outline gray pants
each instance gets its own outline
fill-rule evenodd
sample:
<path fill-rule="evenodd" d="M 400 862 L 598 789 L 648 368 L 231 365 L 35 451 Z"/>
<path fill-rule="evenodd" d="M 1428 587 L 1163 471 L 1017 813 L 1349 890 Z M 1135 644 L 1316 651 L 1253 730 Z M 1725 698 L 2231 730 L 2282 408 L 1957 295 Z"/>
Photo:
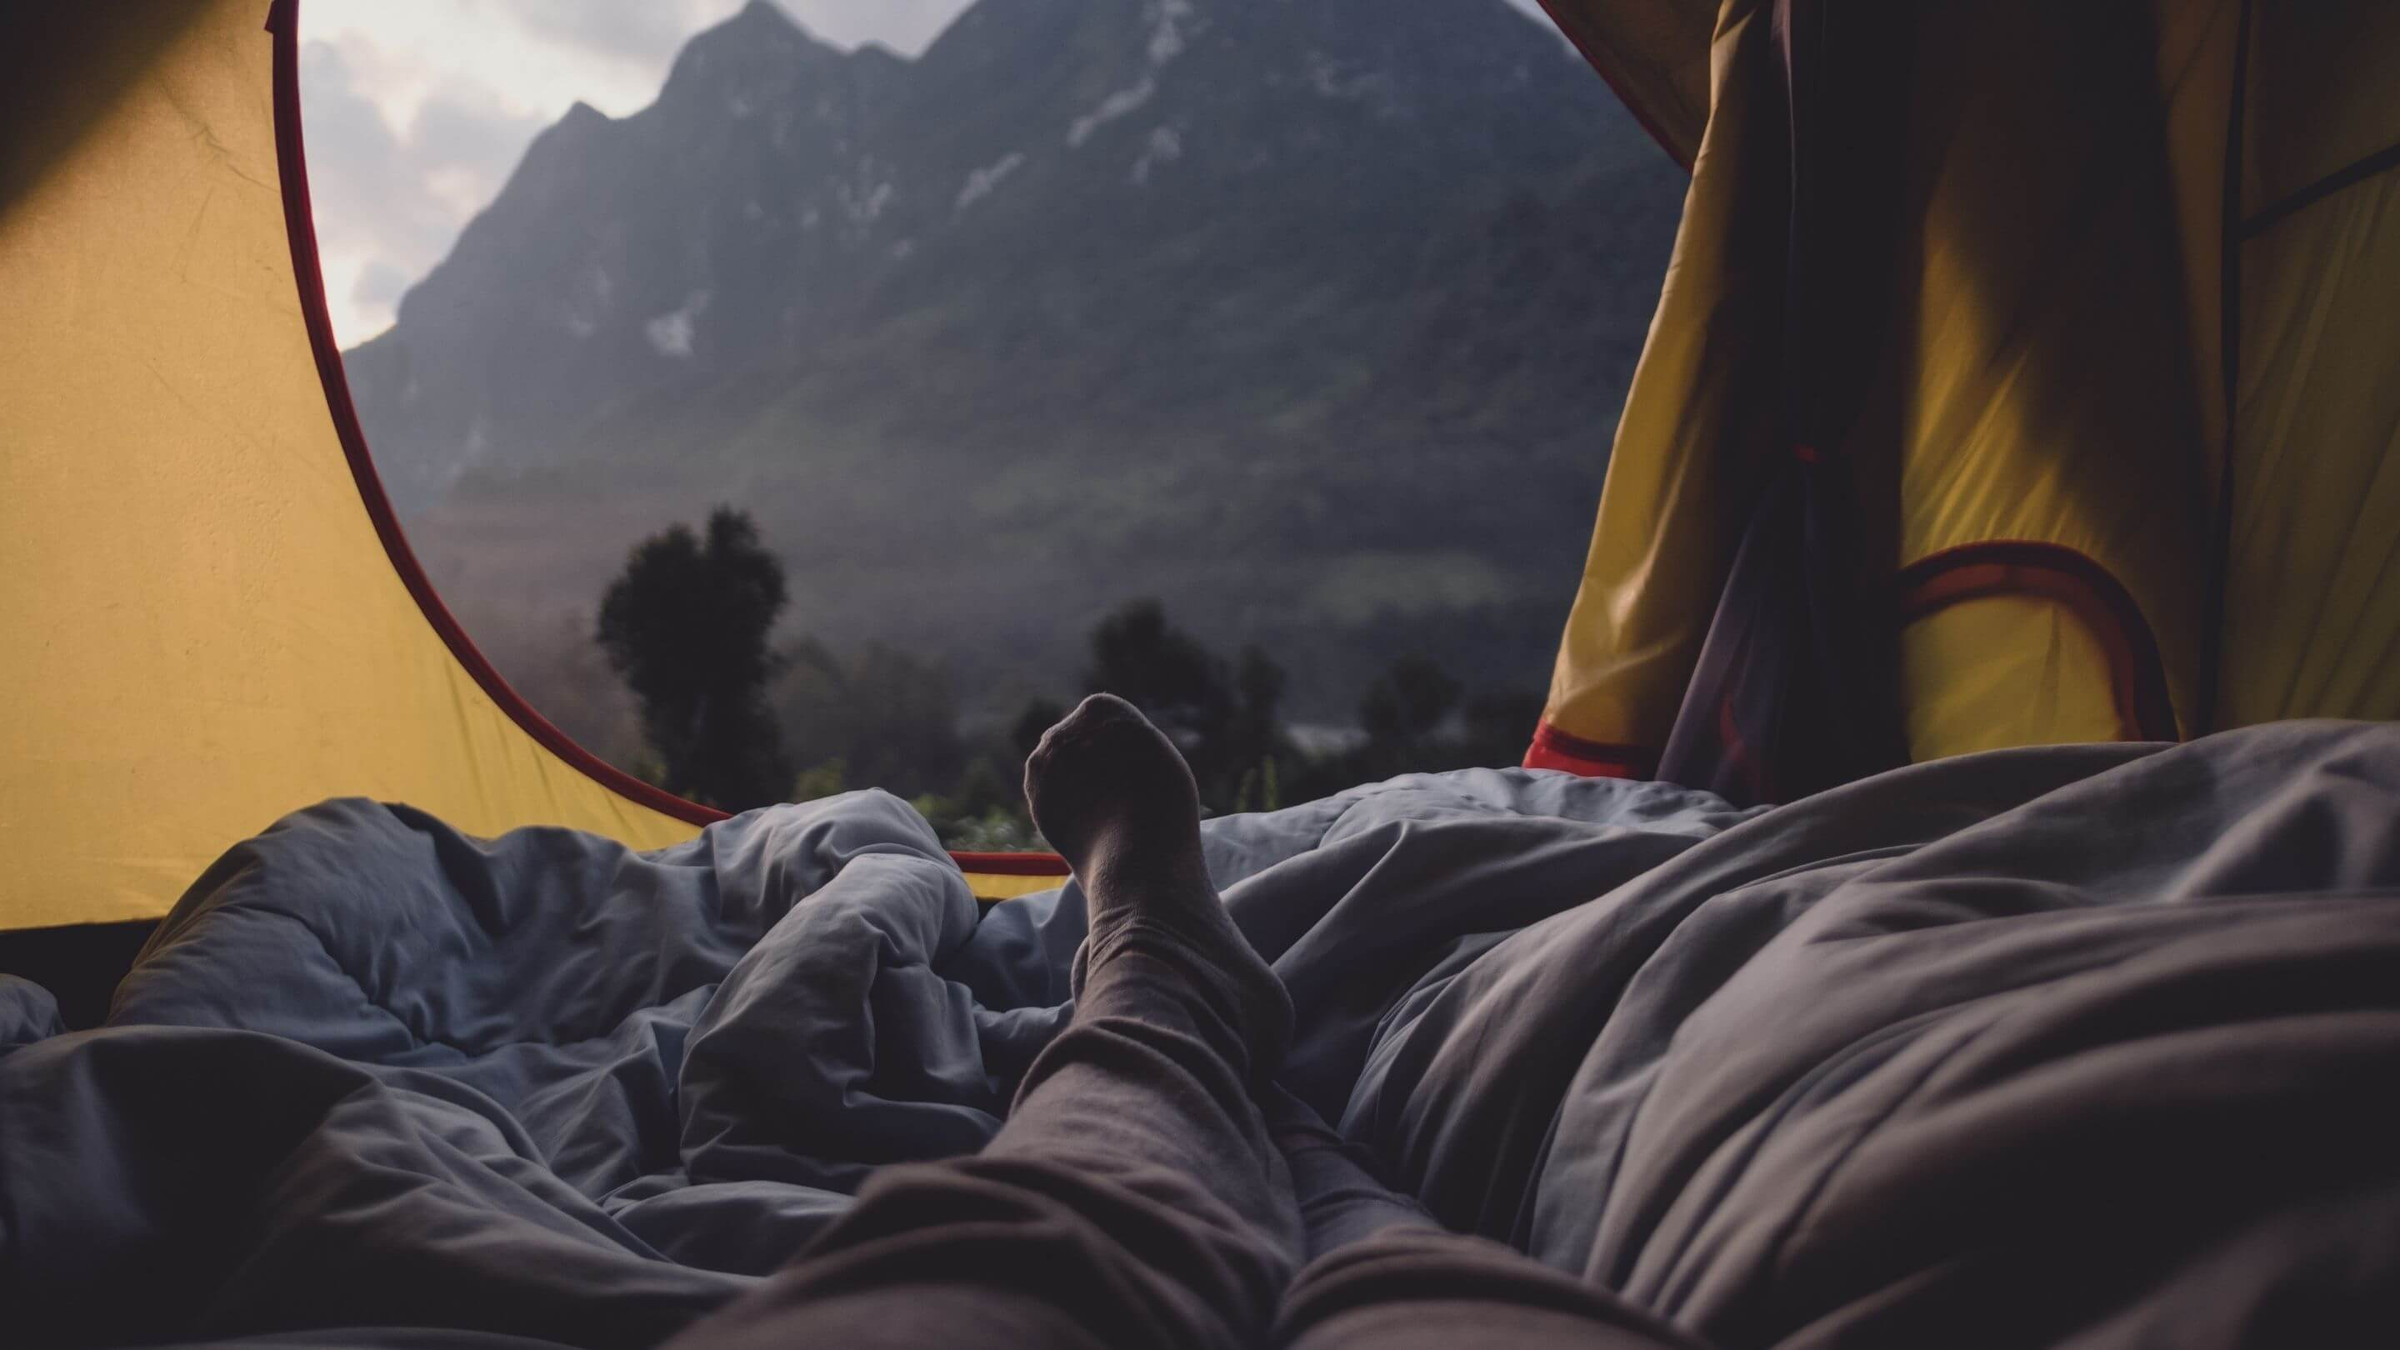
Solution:
<path fill-rule="evenodd" d="M 1261 1021 L 1289 1012 L 1249 1008 L 1205 949 L 1216 939 L 1136 918 L 1092 939 L 1075 1017 L 1032 1066 L 1005 1127 L 980 1156 L 883 1170 L 862 1189 L 857 1205 L 766 1285 L 677 1338 L 675 1350 L 812 1347 L 1098 1348 L 1303 1346 L 1306 1350 L 1472 1346 L 1578 1347 L 1582 1350 L 1687 1350 L 1699 1343 L 1602 1292 L 1496 1244 L 1450 1234 L 1377 1183 L 1306 1109 L 1261 1082 L 1250 1059 Z"/>

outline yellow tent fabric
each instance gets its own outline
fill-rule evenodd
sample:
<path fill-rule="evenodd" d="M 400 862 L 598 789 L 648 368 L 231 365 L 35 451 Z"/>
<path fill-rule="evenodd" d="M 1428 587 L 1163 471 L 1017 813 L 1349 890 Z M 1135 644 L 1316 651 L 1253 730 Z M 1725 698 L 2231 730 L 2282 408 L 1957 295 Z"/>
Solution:
<path fill-rule="evenodd" d="M 720 813 L 674 798 L 594 760 L 521 703 L 439 606 L 389 515 L 350 411 L 315 269 L 299 128 L 296 6 L 289 0 L 145 0 L 139 6 L 10 2 L 0 69 L 0 431 L 0 843 L 0 930 L 157 918 L 226 846 L 296 808 L 342 794 L 408 801 L 477 834 L 543 824 L 599 832 L 644 849 L 687 839 Z M 1057 858 L 959 856 L 979 897 L 998 900 L 1058 884 Z"/>
<path fill-rule="evenodd" d="M 288 811 L 336 794 L 410 801 L 480 833 L 540 822 L 598 831 L 644 847 L 691 836 L 697 824 L 627 798 L 537 741 L 447 647 L 394 567 L 345 458 L 302 310 L 277 152 L 275 47 L 259 0 L 183 0 L 176 4 L 15 6 L 4 78 L 10 101 L 0 127 L 0 296 L 0 634 L 0 859 L 0 928 L 156 917 L 224 847 Z"/>
<path fill-rule="evenodd" d="M 2400 127 L 2400 6 L 2387 4 L 2259 5 L 2251 45 L 2235 213 L 2236 373 L 2228 496 L 2225 621 L 2216 712 L 2222 726 L 2304 716 L 2400 717 L 2400 486 Z"/>
<path fill-rule="evenodd" d="M 1885 505 L 1904 733 L 1912 756 L 2097 736 L 2174 735 L 2290 715 L 2400 716 L 2400 590 L 2383 585 L 2400 532 L 2400 379 L 2392 379 L 2400 293 L 2400 8 L 2357 0 L 2300 7 L 2235 0 L 1964 0 L 1909 8 L 1897 188 L 1903 227 L 1874 295 L 1864 408 L 1837 454 L 1859 469 L 1861 506 Z M 555 823 L 651 846 L 688 837 L 708 815 L 593 763 L 516 700 L 449 623 L 408 557 L 363 460 L 322 313 L 298 160 L 290 0 L 272 37 L 267 0 L 147 0 L 137 7 L 12 2 L 0 75 L 0 634 L 0 928 L 155 917 L 225 844 L 326 795 L 406 799 L 479 832 Z M 1562 27 L 1694 173 L 1685 223 L 1621 426 L 1585 573 L 1531 761 L 1592 772 L 1647 773 L 1676 721 L 1730 570 L 1759 466 L 1812 448 L 1781 444 L 1792 166 L 1785 25 L 1809 0 L 1549 0 Z M 987 897 L 1051 885 L 1053 864 L 967 859 Z"/>
<path fill-rule="evenodd" d="M 1862 508 L 1886 504 L 1880 565 L 1894 578 L 1900 695 L 1909 753 L 1918 760 L 2001 745 L 2198 733 L 2277 717 L 2400 717 L 2400 588 L 2385 585 L 2400 520 L 2400 323 L 2400 105 L 2388 77 L 2400 64 L 2400 8 L 2360 2 L 2297 6 L 2194 0 L 2097 7 L 2068 0 L 1964 0 L 1909 9 L 1899 220 L 1882 298 L 1866 405 L 1839 454 L 1857 470 Z M 1724 0 L 1708 40 L 1709 103 L 1676 260 L 1616 440 L 1589 559 L 1530 762 L 1593 772 L 1646 772 L 1675 725 L 1743 526 L 1746 484 L 1779 447 L 1788 152 L 1783 3 Z M 1605 0 L 1558 0 L 1565 27 L 1626 32 Z M 1651 52 L 1643 70 L 1689 70 L 1701 64 L 1698 38 L 1653 24 L 1680 52 Z M 1651 120 L 1672 147 L 1679 103 Z"/>
<path fill-rule="evenodd" d="M 1673 722 L 1741 530 L 1730 479 L 1761 458 L 1774 433 L 1771 401 L 1754 393 L 1774 380 L 1784 280 L 1778 260 L 1784 240 L 1782 161 L 1764 148 L 1784 138 L 1780 86 L 1765 76 L 1775 61 L 1770 0 L 1728 0 L 1711 41 L 1712 107 L 1696 147 L 1692 187 L 1650 334 L 1635 373 L 1606 481 L 1585 574 L 1561 650 L 1551 699 L 1529 763 L 1625 776 L 1647 776 Z M 1576 14 L 1601 23 L 1611 6 L 1553 6 L 1571 32 Z"/>
<path fill-rule="evenodd" d="M 1674 159 L 1688 167 L 1694 162 L 1710 112 L 1710 37 L 1718 16 L 1715 0 L 1610 0 L 1603 4 L 1581 3 L 1577 0 L 1542 0 L 1546 12 Z"/>

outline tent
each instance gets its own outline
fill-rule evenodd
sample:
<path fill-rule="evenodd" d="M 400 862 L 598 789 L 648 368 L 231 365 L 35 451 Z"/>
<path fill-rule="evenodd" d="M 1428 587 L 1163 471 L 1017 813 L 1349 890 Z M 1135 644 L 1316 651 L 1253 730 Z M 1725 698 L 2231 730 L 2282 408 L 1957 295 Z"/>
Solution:
<path fill-rule="evenodd" d="M 1747 799 L 1782 799 L 1900 763 L 2016 744 L 2183 737 L 2285 717 L 2400 717 L 2400 586 L 2390 586 L 2400 497 L 2400 121 L 2400 6 L 2207 0 L 1991 0 L 1939 5 L 1798 0 L 1564 0 L 1551 6 L 1567 31 L 1695 174 L 1673 264 L 1616 440 L 1592 547 L 1529 764 L 1705 784 Z"/>
<path fill-rule="evenodd" d="M 0 703 L 9 709 L 0 750 L 0 929 L 154 920 L 224 847 L 312 800 L 351 794 L 410 801 L 480 834 L 540 823 L 594 831 L 646 848 L 686 838 L 722 813 L 675 798 L 588 755 L 515 695 L 442 607 L 399 532 L 351 409 L 318 275 L 299 118 L 297 7 L 258 0 L 159 0 L 138 7 L 11 2 L 0 52 L 8 108 L 0 127 L 0 287 L 10 318 L 0 348 Z M 980 896 L 998 898 L 1057 883 L 1057 859 L 964 857 Z"/>
<path fill-rule="evenodd" d="M 1755 798 L 1786 796 L 1901 761 L 2049 740 L 2172 737 L 2276 717 L 2400 715 L 2400 588 L 2379 588 L 2400 519 L 2400 380 L 2388 379 L 2400 293 L 2400 108 L 2380 79 L 2400 58 L 2400 8 L 2364 3 L 2253 6 L 2245 0 L 1987 0 L 1943 6 L 1747 0 L 1551 0 L 1560 25 L 1694 176 L 1674 263 L 1618 435 L 1590 555 L 1528 764 L 1592 773 L 1661 774 Z M 218 851 L 292 809 L 337 794 L 406 800 L 482 835 L 540 823 L 663 846 L 714 817 L 594 760 L 522 703 L 443 610 L 391 516 L 349 403 L 318 277 L 298 113 L 296 0 L 153 0 L 138 7 L 10 0 L 0 66 L 0 624 L 0 930 L 154 920 Z M 1055 884 L 1055 858 L 962 856 L 983 897 Z"/>

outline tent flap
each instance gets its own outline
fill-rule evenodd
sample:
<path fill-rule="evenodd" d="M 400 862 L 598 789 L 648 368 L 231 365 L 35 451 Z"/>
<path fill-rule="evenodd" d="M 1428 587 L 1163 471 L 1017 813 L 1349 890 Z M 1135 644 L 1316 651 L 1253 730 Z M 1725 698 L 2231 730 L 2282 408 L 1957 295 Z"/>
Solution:
<path fill-rule="evenodd" d="M 550 748 L 461 664 L 394 566 L 343 451 L 301 303 L 278 156 L 275 45 L 257 0 L 181 0 L 128 24 L 110 5 L 45 6 L 44 87 L 116 91 L 109 100 L 69 99 L 16 106 L 0 128 L 0 293 L 9 296 L 11 321 L 0 329 L 0 590 L 0 708 L 1 927 L 28 927 L 157 917 L 226 845 L 313 801 L 350 794 L 409 801 L 482 835 L 530 824 L 574 826 L 650 847 L 689 837 L 697 825 L 624 795 Z"/>
<path fill-rule="evenodd" d="M 2400 589 L 2390 585 L 2400 529 L 2400 174 L 2400 8 L 2359 3 L 2295 6 L 2180 0 L 2098 8 L 2072 0 L 1971 0 L 1915 9 L 1906 45 L 1906 144 L 1895 170 L 1905 228 L 1854 302 L 1887 307 L 1885 325 L 1852 324 L 1880 347 L 1834 354 L 1878 369 L 1842 445 L 1817 447 L 1855 469 L 1860 542 L 1889 549 L 1899 695 L 1913 758 L 2093 737 L 2169 738 L 2279 717 L 2400 717 Z M 1728 540 L 1763 450 L 1755 412 L 1817 386 L 1803 350 L 1781 365 L 1761 345 L 1786 257 L 1779 227 L 1826 177 L 1803 157 L 1792 204 L 1775 197 L 1787 150 L 1762 115 L 1771 44 L 1739 39 L 1771 6 L 1725 0 L 1717 33 L 1711 101 L 1683 235 L 1612 457 L 1589 562 L 1557 666 L 1544 734 L 1606 745 L 1653 746 L 1692 676 L 1697 624 L 1726 597 Z M 1794 58 L 1795 80 L 1842 44 L 1814 41 Z"/>

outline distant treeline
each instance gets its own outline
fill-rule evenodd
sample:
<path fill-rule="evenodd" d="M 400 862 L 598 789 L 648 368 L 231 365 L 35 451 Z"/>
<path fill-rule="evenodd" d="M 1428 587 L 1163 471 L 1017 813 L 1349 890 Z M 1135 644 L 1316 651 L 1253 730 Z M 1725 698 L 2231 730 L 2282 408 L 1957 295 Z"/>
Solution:
<path fill-rule="evenodd" d="M 944 666 L 880 644 L 841 655 L 810 639 L 778 651 L 771 633 L 786 604 L 783 567 L 746 514 L 724 507 L 697 529 L 679 524 L 638 544 L 602 599 L 596 627 L 598 648 L 635 699 L 644 747 L 632 768 L 669 791 L 731 811 L 875 786 L 911 799 L 954 848 L 995 849 L 1039 846 L 1018 795 L 1024 757 L 1075 696 L 1105 691 L 1127 698 L 1157 722 L 1182 747 L 1210 813 L 1268 810 L 1406 772 L 1516 763 L 1542 707 L 1539 690 L 1469 690 L 1432 661 L 1412 656 L 1392 663 L 1359 695 L 1356 732 L 1338 749 L 1303 750 L 1281 718 L 1286 672 L 1269 654 L 1251 645 L 1228 660 L 1173 624 L 1156 599 L 1128 602 L 1091 628 L 1079 689 L 1029 702 L 1007 726 L 977 734 L 962 731 L 957 696 Z"/>

